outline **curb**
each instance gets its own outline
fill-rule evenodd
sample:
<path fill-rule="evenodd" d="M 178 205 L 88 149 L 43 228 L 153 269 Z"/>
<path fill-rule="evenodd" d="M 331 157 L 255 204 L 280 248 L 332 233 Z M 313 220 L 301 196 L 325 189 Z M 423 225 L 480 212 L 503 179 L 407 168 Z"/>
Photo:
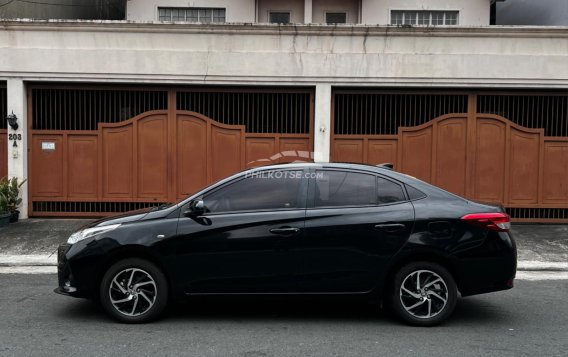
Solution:
<path fill-rule="evenodd" d="M 54 253 L 44 253 L 46 254 L 28 255 L 0 255 L 0 267 L 32 267 L 53 266 L 57 266 L 57 255 Z M 568 262 L 555 262 L 533 261 L 519 261 L 517 265 L 517 271 L 556 271 L 560 272 L 564 271 L 568 271 Z"/>

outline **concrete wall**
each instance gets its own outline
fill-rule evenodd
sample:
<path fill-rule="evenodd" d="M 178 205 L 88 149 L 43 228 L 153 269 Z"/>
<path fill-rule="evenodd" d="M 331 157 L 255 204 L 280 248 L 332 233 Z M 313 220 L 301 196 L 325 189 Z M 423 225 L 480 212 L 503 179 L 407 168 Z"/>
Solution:
<path fill-rule="evenodd" d="M 490 9 L 490 0 L 431 0 L 427 1 L 407 0 L 362 0 L 362 23 L 369 24 L 378 24 L 382 25 L 390 23 L 390 10 L 456 10 L 460 12 L 459 25 L 472 26 L 489 25 Z"/>
<path fill-rule="evenodd" d="M 158 21 L 158 7 L 213 7 L 226 8 L 226 22 L 247 23 L 255 22 L 255 0 L 193 0 L 191 1 L 183 0 L 127 0 L 127 19 L 134 21 Z"/>
<path fill-rule="evenodd" d="M 102 19 L 119 20 L 124 19 L 125 13 L 125 4 L 126 0 L 42 0 L 34 2 L 10 1 L 2 1 L 0 5 L 0 19 L 30 18 L 35 19 Z"/>
<path fill-rule="evenodd" d="M 312 7 L 313 5 L 312 15 L 314 23 L 325 23 L 325 12 L 342 11 L 347 11 L 347 23 L 354 23 L 354 24 L 359 22 L 359 6 L 360 0 L 313 0 Z"/>
<path fill-rule="evenodd" d="M 344 26 L 336 28 L 327 26 L 220 25 L 111 23 L 33 22 L 0 22 L 0 59 L 0 77 L 21 77 L 32 80 L 49 80 L 159 81 L 182 83 L 236 82 L 241 83 L 287 83 L 291 84 L 325 82 L 354 85 L 485 86 L 493 87 L 568 86 L 568 30 L 553 28 L 514 28 L 498 27 L 468 28 L 456 27 L 404 28 L 361 26 Z"/>
<path fill-rule="evenodd" d="M 504 2 L 497 3 L 497 19 L 496 23 L 499 25 L 547 25 L 564 26 L 568 25 L 568 0 L 508 0 Z"/>
<path fill-rule="evenodd" d="M 291 23 L 304 23 L 304 0 L 291 0 L 287 1 L 275 0 L 258 0 L 258 22 L 263 23 L 269 23 L 269 16 L 268 18 L 269 11 L 291 11 Z"/>

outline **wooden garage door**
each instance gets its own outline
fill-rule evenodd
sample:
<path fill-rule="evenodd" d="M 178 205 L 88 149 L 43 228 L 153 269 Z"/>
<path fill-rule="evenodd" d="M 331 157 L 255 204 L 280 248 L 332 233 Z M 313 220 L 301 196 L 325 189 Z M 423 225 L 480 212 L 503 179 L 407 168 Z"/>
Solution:
<path fill-rule="evenodd" d="M 249 167 L 298 160 L 311 160 L 310 152 L 313 145 L 309 127 L 287 129 L 288 126 L 301 125 L 301 121 L 292 121 L 282 124 L 280 120 L 274 120 L 274 126 L 265 125 L 262 131 L 251 127 L 254 121 L 242 120 L 240 124 L 227 124 L 231 119 L 231 107 L 222 108 L 220 99 L 187 98 L 196 92 L 169 91 L 168 100 L 161 103 L 158 95 L 156 106 L 165 108 L 145 111 L 127 120 L 99 120 L 94 131 L 91 122 L 53 122 L 43 117 L 37 118 L 36 125 L 45 129 L 31 130 L 30 188 L 32 215 L 39 216 L 97 216 L 179 200 L 220 179 Z M 311 95 L 308 91 L 303 115 L 311 113 Z M 224 123 L 188 109 L 197 109 L 221 119 Z M 247 113 L 243 112 L 241 117 L 248 118 Z M 107 117 L 121 114 L 117 112 Z"/>
<path fill-rule="evenodd" d="M 339 123 L 336 116 L 332 147 L 332 160 L 338 162 L 359 162 L 373 164 L 388 162 L 395 164 L 395 169 L 439 186 L 451 192 L 473 199 L 503 205 L 516 221 L 535 222 L 568 222 L 568 112 L 568 95 L 555 93 L 537 96 L 527 96 L 511 94 L 469 94 L 449 93 L 432 95 L 416 94 L 397 95 L 398 104 L 388 97 L 395 94 L 377 94 L 373 108 L 362 99 L 336 95 L 335 115 L 343 119 L 344 123 Z M 461 95 L 468 100 L 456 106 L 463 112 L 451 112 L 457 108 L 451 103 L 462 101 Z M 345 114 L 351 108 L 355 120 L 350 122 Z M 350 105 L 337 105 L 337 101 L 350 99 Z M 369 110 L 371 120 L 365 120 L 364 110 Z M 388 118 L 393 118 L 394 125 L 388 122 Z M 508 115 L 512 120 L 496 113 Z M 355 95 L 348 91 L 347 96 Z"/>

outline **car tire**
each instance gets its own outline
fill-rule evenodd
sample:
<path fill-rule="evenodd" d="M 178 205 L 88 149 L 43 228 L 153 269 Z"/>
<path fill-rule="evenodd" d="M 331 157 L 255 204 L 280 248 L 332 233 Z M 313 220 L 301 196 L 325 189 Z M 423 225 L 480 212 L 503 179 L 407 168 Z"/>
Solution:
<path fill-rule="evenodd" d="M 450 317 L 456 306 L 458 296 L 456 283 L 449 271 L 439 264 L 428 262 L 415 262 L 404 266 L 395 274 L 390 299 L 390 304 L 395 314 L 405 323 L 417 326 L 432 326 L 440 324 Z"/>
<path fill-rule="evenodd" d="M 149 261 L 137 258 L 130 258 L 118 262 L 111 266 L 105 273 L 101 283 L 99 296 L 103 308 L 111 317 L 120 322 L 127 323 L 145 323 L 153 321 L 160 317 L 168 302 L 168 284 L 165 276 L 157 266 Z"/>

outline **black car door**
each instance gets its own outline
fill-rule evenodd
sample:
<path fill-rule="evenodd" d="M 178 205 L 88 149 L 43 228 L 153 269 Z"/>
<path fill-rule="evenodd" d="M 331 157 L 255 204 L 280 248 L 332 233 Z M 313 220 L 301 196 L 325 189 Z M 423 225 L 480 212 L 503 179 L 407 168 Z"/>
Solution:
<path fill-rule="evenodd" d="M 244 175 L 219 188 L 206 192 L 202 198 L 206 213 L 197 217 L 186 217 L 182 211 L 178 226 L 178 235 L 170 244 L 169 249 L 176 264 L 174 271 L 176 275 L 175 280 L 182 282 L 185 293 L 264 293 L 293 291 L 296 287 L 294 277 L 296 267 L 293 262 L 289 250 L 291 242 L 301 237 L 303 233 L 307 192 L 307 181 L 302 169 L 293 170 L 257 172 L 253 175 Z"/>
<path fill-rule="evenodd" d="M 306 214 L 305 233 L 296 243 L 294 247 L 301 273 L 298 277 L 299 291 L 306 292 L 362 292 L 371 290 L 376 284 L 378 275 L 390 256 L 399 250 L 410 234 L 414 219 L 414 210 L 412 204 L 408 201 L 402 185 L 396 182 L 370 172 L 322 169 L 314 171 L 310 180 L 308 207 Z"/>

